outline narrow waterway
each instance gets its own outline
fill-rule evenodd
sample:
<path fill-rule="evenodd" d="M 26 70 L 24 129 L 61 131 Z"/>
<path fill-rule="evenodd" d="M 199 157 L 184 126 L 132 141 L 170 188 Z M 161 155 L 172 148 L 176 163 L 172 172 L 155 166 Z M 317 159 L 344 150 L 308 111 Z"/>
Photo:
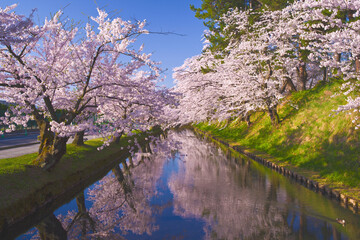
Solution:
<path fill-rule="evenodd" d="M 330 239 L 334 240 L 347 239 L 360 239 L 360 217 L 335 202 L 307 189 L 306 188 L 255 162 L 228 150 L 223 150 L 214 144 L 199 138 L 190 130 L 179 132 L 170 132 L 167 138 L 158 141 L 149 146 L 146 153 L 138 153 L 132 158 L 118 164 L 104 177 L 79 193 L 75 199 L 65 204 L 17 239 L 37 239 L 48 237 L 52 239 L 62 239 L 66 236 L 70 239 L 257 239 Z M 344 225 L 338 223 L 337 218 L 346 220 Z"/>

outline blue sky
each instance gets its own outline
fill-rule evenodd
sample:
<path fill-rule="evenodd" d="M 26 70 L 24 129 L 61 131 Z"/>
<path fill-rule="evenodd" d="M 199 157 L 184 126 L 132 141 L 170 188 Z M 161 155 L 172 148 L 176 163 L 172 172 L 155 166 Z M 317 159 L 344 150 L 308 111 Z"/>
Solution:
<path fill-rule="evenodd" d="M 0 0 L 0 8 L 16 3 L 19 5 L 15 10 L 18 14 L 29 15 L 32 9 L 37 9 L 33 19 L 36 23 L 43 23 L 44 19 L 60 9 L 63 9 L 64 15 L 71 19 L 85 23 L 88 21 L 88 17 L 97 15 L 96 8 L 98 7 L 106 10 L 106 11 L 127 20 L 141 20 L 146 19 L 148 23 L 147 29 L 154 32 L 172 32 L 185 35 L 184 36 L 172 35 L 161 35 L 153 34 L 141 37 L 139 40 L 145 45 L 144 51 L 147 53 L 153 53 L 153 59 L 157 61 L 162 61 L 162 69 L 168 69 L 165 73 L 166 77 L 164 84 L 169 87 L 173 86 L 172 72 L 172 68 L 182 65 L 183 61 L 187 58 L 200 53 L 202 48 L 201 38 L 205 28 L 200 20 L 194 17 L 194 13 L 190 10 L 189 5 L 200 6 L 201 0 L 95 0 L 74 0 L 70 1 L 66 0 L 57 1 L 47 0 Z"/>

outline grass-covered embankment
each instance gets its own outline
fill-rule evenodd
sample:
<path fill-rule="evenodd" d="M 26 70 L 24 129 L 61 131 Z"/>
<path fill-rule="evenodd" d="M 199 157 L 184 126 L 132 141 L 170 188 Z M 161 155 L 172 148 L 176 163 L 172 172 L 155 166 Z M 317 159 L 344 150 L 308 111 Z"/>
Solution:
<path fill-rule="evenodd" d="M 138 149 L 133 144 L 135 137 L 140 144 L 150 141 L 145 138 L 150 135 L 157 135 L 161 133 L 161 130 L 157 129 L 146 133 L 139 133 L 130 137 L 123 137 L 118 144 L 113 143 L 100 152 L 96 149 L 102 145 L 102 139 L 95 139 L 86 141 L 84 146 L 67 145 L 67 153 L 53 169 L 49 172 L 31 165 L 31 163 L 36 156 L 36 153 L 14 158 L 4 159 L 0 159 L 0 234 L 3 228 L 14 223 L 28 214 L 32 213 L 35 209 L 56 199 L 67 191 L 77 185 L 92 184 L 86 180 L 91 176 L 102 170 L 109 171 L 112 165 L 119 160 L 129 156 L 128 146 L 134 147 L 134 152 Z"/>
<path fill-rule="evenodd" d="M 335 82 L 330 84 L 320 85 L 310 90 L 297 92 L 284 99 L 278 109 L 281 122 L 278 126 L 272 126 L 267 113 L 256 113 L 251 116 L 252 125 L 248 128 L 247 123 L 235 120 L 229 124 L 221 123 L 202 123 L 194 125 L 199 129 L 208 132 L 212 135 L 228 142 L 232 145 L 240 145 L 247 150 L 270 160 L 278 165 L 283 166 L 319 183 L 327 186 L 359 201 L 360 197 L 360 135 L 352 122 L 355 118 L 357 113 L 348 114 L 343 112 L 335 115 L 333 110 L 346 102 L 343 94 L 335 94 L 342 83 Z"/>

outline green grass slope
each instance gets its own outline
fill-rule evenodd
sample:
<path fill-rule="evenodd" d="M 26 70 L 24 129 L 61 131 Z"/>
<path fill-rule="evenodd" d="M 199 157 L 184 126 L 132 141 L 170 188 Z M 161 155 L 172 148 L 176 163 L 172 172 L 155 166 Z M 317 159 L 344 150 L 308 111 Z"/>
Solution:
<path fill-rule="evenodd" d="M 239 145 L 258 154 L 264 154 L 279 165 L 287 167 L 307 177 L 317 181 L 321 184 L 325 184 L 350 196 L 360 200 L 360 161 L 359 130 L 355 130 L 353 121 L 357 115 L 342 112 L 336 115 L 333 110 L 346 103 L 344 94 L 335 94 L 339 89 L 341 83 L 336 82 L 325 85 L 319 85 L 310 90 L 295 93 L 284 99 L 278 109 L 281 122 L 278 126 L 272 126 L 267 113 L 256 113 L 251 116 L 252 125 L 249 127 L 243 122 L 235 120 L 226 126 L 222 123 L 200 123 L 195 126 L 234 145 Z"/>

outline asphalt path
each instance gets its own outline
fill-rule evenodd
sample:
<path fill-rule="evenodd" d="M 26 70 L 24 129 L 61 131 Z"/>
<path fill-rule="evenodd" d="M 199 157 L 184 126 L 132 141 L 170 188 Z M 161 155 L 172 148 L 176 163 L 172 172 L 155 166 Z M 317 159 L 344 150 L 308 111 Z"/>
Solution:
<path fill-rule="evenodd" d="M 20 134 L 9 135 L 1 136 L 0 139 L 0 150 L 2 150 L 10 147 L 19 146 L 29 145 L 34 144 L 38 142 L 37 137 L 38 137 L 38 133 L 29 133 L 28 135 Z"/>
<path fill-rule="evenodd" d="M 40 144 L 38 143 L 36 144 L 29 145 L 27 146 L 17 147 L 0 150 L 0 159 L 16 157 L 31 153 L 37 152 Z"/>
<path fill-rule="evenodd" d="M 26 136 L 24 135 L 10 136 L 6 138 L 0 138 L 0 159 L 16 157 L 31 153 L 33 153 L 37 152 L 40 144 L 37 140 L 37 138 L 38 134 L 30 134 Z M 92 139 L 99 137 L 100 136 L 95 136 L 91 135 L 93 136 L 85 136 L 85 139 L 89 140 Z M 72 139 L 69 139 L 68 143 L 71 143 Z"/>

